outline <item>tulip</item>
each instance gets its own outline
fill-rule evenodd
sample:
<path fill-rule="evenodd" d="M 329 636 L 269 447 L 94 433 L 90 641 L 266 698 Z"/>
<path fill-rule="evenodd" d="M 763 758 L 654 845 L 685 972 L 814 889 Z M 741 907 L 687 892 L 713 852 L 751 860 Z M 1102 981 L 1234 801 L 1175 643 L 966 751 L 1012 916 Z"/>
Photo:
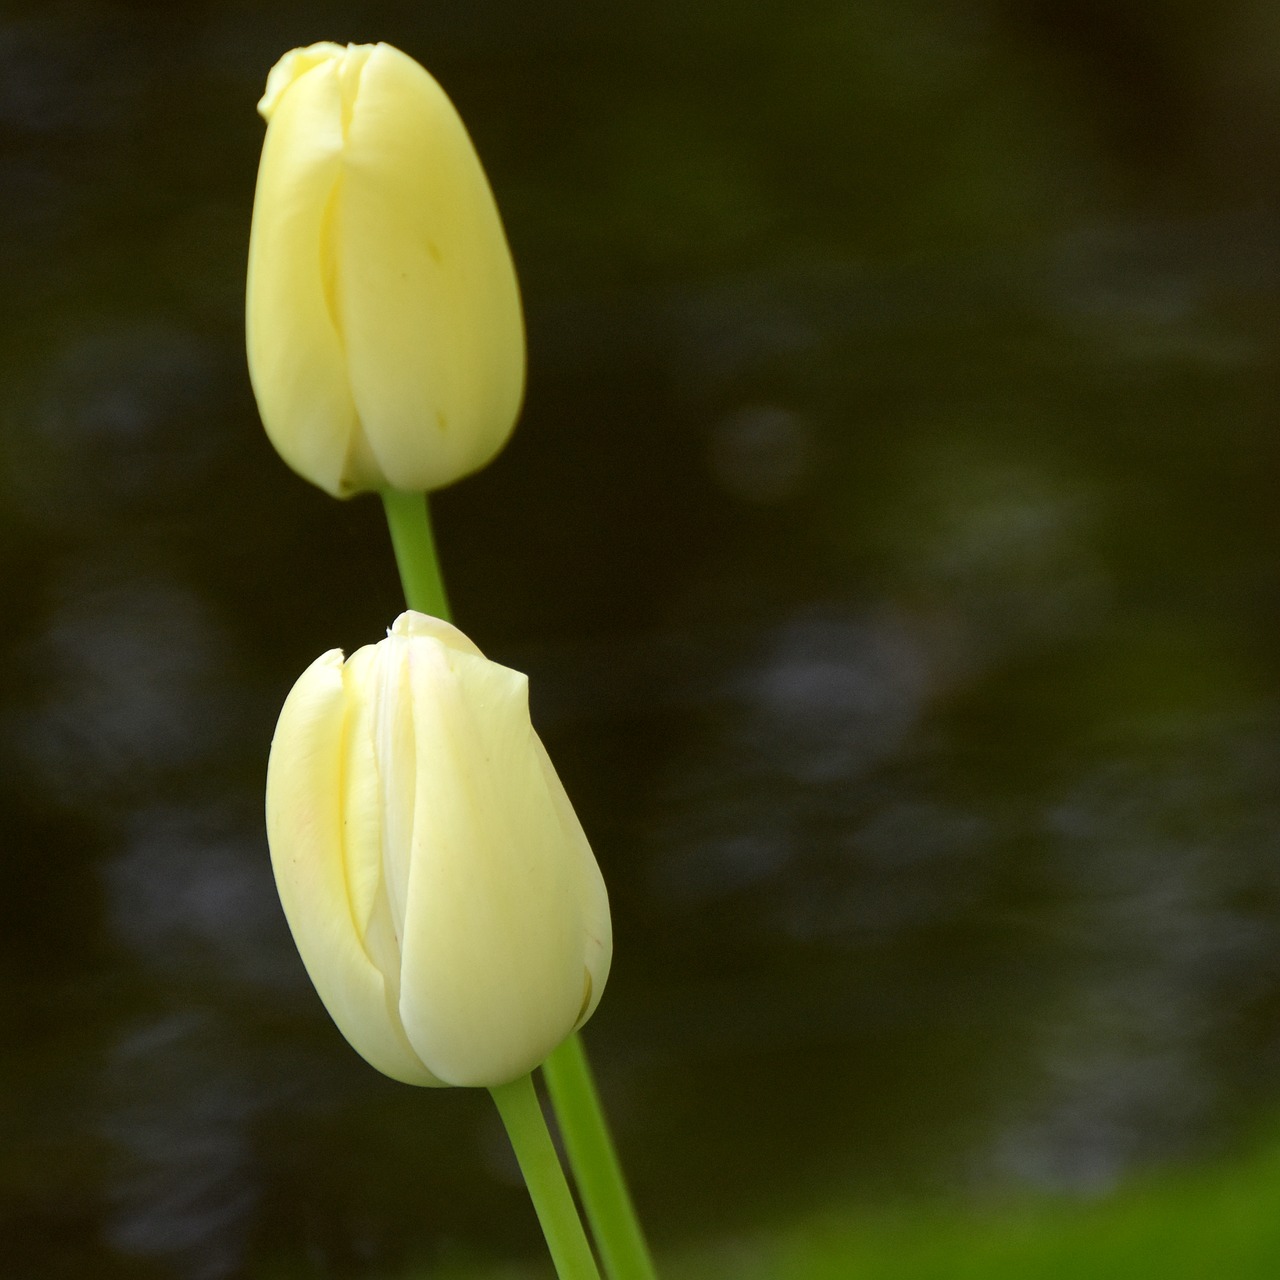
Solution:
<path fill-rule="evenodd" d="M 273 741 L 267 779 L 267 827 L 273 867 L 284 911 L 306 969 L 333 1020 L 354 1048 L 379 1071 L 410 1084 L 496 1086 L 527 1074 L 596 1009 L 613 952 L 609 909 L 602 877 L 573 809 L 528 716 L 526 676 L 487 660 L 456 627 L 422 614 L 406 611 L 380 643 L 358 649 L 346 662 L 338 649 L 322 655 L 301 675 L 284 704 Z"/>
<path fill-rule="evenodd" d="M 246 308 L 247 349 L 251 379 L 267 434 L 290 468 L 336 497 L 385 488 L 420 492 L 446 485 L 486 464 L 505 442 L 515 423 L 523 394 L 525 359 L 523 321 L 513 263 L 489 185 L 464 126 L 442 88 L 419 64 L 391 46 L 320 43 L 287 53 L 270 73 L 259 110 L 268 123 L 258 178 L 250 239 Z"/>

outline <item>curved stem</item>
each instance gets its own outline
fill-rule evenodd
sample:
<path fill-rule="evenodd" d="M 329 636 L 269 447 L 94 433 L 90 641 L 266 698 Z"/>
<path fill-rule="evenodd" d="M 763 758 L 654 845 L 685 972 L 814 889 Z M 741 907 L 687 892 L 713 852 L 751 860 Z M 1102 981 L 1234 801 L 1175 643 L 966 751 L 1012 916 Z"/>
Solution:
<path fill-rule="evenodd" d="M 542 1068 L 564 1143 L 605 1270 L 611 1280 L 656 1280 L 656 1273 L 605 1118 L 582 1041 L 575 1033 L 553 1052 Z"/>
<path fill-rule="evenodd" d="M 531 1077 L 526 1075 L 508 1084 L 491 1088 L 490 1092 L 503 1121 L 526 1183 L 560 1280 L 599 1280 L 599 1273 L 543 1117 Z"/>
<path fill-rule="evenodd" d="M 411 609 L 450 621 L 450 611 L 436 552 L 425 494 L 388 489 L 380 491 L 406 601 Z"/>

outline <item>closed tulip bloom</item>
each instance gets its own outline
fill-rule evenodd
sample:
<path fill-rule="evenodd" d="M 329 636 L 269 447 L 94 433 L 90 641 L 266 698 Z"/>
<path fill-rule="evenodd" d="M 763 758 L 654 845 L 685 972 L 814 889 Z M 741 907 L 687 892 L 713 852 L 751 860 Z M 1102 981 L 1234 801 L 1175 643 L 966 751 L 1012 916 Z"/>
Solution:
<path fill-rule="evenodd" d="M 528 1073 L 593 1012 L 606 982 L 612 954 L 611 924 L 604 883 L 576 815 L 529 719 L 526 676 L 487 660 L 460 631 L 437 619 L 408 611 L 396 621 L 386 639 L 344 658 L 338 649 L 324 654 L 303 673 L 284 704 L 273 741 L 267 779 L 267 828 L 275 877 L 286 916 L 309 976 L 340 1031 L 368 1062 L 392 1078 L 420 1085 L 496 1086 Z"/>
<path fill-rule="evenodd" d="M 346 46 L 322 43 L 288 53 L 271 71 L 259 110 L 268 123 L 258 178 L 249 250 L 246 319 L 249 370 L 264 425 L 275 448 L 295 471 L 336 497 L 387 488 L 418 492 L 444 486 L 486 464 L 501 447 L 514 427 L 523 393 L 525 362 L 523 321 L 513 263 L 489 185 L 461 119 L 437 82 L 414 60 L 386 44 Z"/>

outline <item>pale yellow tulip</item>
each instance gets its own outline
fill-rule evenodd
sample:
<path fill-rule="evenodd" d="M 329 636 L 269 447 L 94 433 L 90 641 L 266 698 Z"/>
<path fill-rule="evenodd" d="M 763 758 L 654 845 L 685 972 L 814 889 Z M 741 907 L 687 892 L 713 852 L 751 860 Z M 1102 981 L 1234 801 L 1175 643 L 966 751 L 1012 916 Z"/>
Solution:
<path fill-rule="evenodd" d="M 419 492 L 446 485 L 488 463 L 514 427 L 523 394 L 525 359 L 523 320 L 513 263 L 490 187 L 459 115 L 437 82 L 415 61 L 387 44 L 342 46 L 322 42 L 287 54 L 271 71 L 259 109 L 268 122 L 258 178 L 249 250 L 246 325 L 250 375 L 266 432 L 289 467 L 335 496 L 388 488 Z"/>
<path fill-rule="evenodd" d="M 581 826 L 528 716 L 526 676 L 487 660 L 461 632 L 443 621 L 407 611 L 381 643 L 361 648 L 344 662 L 340 650 L 325 653 L 304 672 L 284 703 L 273 742 L 267 779 L 267 826 L 273 866 L 283 908 L 307 971 L 336 1025 L 365 1060 L 389 1076 L 414 1084 L 494 1086 L 528 1073 L 595 1010 L 607 978 L 613 949 L 605 886 Z"/>

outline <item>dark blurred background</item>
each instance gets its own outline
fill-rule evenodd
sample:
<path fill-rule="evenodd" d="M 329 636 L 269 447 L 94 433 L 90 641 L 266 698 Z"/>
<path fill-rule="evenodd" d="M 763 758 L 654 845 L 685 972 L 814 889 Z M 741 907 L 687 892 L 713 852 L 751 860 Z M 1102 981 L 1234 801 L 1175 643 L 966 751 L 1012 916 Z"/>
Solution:
<path fill-rule="evenodd" d="M 862 1215 L 1117 1202 L 1152 1178 L 1197 1176 L 1272 1149 L 1280 1094 L 1280 531 L 1276 395 L 1280 292 L 1280 9 L 1264 0 L 1148 5 L 1132 0 L 830 0 L 619 3 L 11 3 L 0 14 L 0 248 L 8 315 L 0 351 L 0 764 L 4 873 L 0 902 L 0 1252 L 5 1276 L 106 1279 L 446 1275 L 543 1266 L 541 1240 L 488 1098 L 472 1091 L 411 1091 L 372 1073 L 330 1026 L 293 951 L 271 883 L 260 809 L 267 746 L 283 695 L 312 657 L 377 639 L 402 606 L 378 502 L 335 503 L 288 472 L 261 435 L 243 361 L 243 277 L 266 72 L 284 50 L 319 39 L 392 42 L 425 63 L 458 103 L 492 179 L 526 291 L 531 377 L 522 425 L 494 466 L 434 500 L 438 536 L 459 622 L 490 655 L 531 673 L 535 717 L 591 837 L 611 889 L 618 945 L 610 989 L 587 1035 L 643 1214 L 664 1257 L 735 1247 L 726 1275 L 772 1276 L 759 1243 L 820 1207 Z M 1211 1250 L 1223 1215 L 1178 1211 L 1183 1228 Z"/>

